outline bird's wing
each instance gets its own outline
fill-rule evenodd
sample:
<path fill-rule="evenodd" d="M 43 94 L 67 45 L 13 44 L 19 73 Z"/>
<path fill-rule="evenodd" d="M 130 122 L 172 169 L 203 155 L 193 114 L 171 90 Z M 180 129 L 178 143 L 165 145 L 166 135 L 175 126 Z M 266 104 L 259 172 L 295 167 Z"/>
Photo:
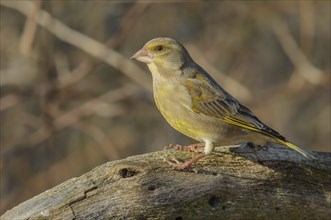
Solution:
<path fill-rule="evenodd" d="M 200 114 L 203 114 L 236 126 L 250 130 L 271 137 L 277 142 L 295 150 L 307 157 L 312 159 L 316 158 L 314 156 L 286 140 L 286 138 L 260 121 L 249 109 L 241 104 L 221 87 L 206 73 L 196 69 L 192 68 L 188 73 L 182 72 L 185 75 L 189 74 L 190 77 L 185 78 L 182 83 L 188 90 L 192 98 L 192 110 Z"/>
<path fill-rule="evenodd" d="M 264 134 L 268 136 L 272 137 L 281 141 L 287 141 L 284 137 L 274 130 L 270 128 L 258 119 L 253 112 L 252 112 L 246 107 L 241 104 L 234 98 L 223 89 L 210 77 L 206 74 L 198 73 L 191 78 L 187 78 L 183 81 L 183 85 L 187 88 L 192 98 L 192 110 L 198 113 L 207 115 L 230 124 L 253 131 Z"/>

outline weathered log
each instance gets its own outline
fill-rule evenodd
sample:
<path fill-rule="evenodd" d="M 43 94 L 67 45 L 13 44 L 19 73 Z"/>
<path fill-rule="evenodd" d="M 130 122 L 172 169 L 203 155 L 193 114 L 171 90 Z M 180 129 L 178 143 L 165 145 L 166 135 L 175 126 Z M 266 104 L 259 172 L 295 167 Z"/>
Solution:
<path fill-rule="evenodd" d="M 169 150 L 134 156 L 121 160 L 106 163 L 77 178 L 73 178 L 22 203 L 4 214 L 0 219 L 147 219 L 312 219 L 330 219 L 331 213 L 331 153 L 314 153 L 316 160 L 310 160 L 291 150 L 279 147 L 265 147 L 230 146 L 219 148 L 211 155 L 203 159 L 194 165 L 200 172 L 175 171 L 169 164 L 164 162 L 161 157 L 168 158 L 176 157 L 185 160 L 189 159 L 196 153 Z"/>

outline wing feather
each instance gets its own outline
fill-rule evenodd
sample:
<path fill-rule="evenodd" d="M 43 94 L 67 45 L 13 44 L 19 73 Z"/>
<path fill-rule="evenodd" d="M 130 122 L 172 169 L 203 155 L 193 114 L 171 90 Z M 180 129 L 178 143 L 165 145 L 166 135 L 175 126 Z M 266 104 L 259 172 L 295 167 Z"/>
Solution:
<path fill-rule="evenodd" d="M 262 133 L 266 135 L 282 141 L 287 141 L 284 137 L 277 132 L 266 125 L 257 118 L 254 113 L 249 110 L 249 109 L 238 102 L 238 101 L 219 86 L 206 74 L 197 73 L 194 77 L 185 79 L 183 83 L 188 90 L 192 98 L 192 106 L 193 110 L 201 114 L 204 114 L 215 118 L 236 126 L 250 130 L 255 132 Z"/>

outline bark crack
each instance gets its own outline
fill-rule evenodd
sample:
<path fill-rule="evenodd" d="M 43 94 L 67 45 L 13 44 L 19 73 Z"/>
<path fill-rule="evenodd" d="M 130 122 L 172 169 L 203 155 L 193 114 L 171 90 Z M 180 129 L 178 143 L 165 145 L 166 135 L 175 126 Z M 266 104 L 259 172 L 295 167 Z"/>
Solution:
<path fill-rule="evenodd" d="M 67 204 L 70 208 L 72 212 L 73 216 L 73 218 L 71 219 L 75 220 L 76 218 L 76 214 L 72 206 L 73 204 L 78 203 L 86 199 L 87 198 L 89 193 L 97 189 L 99 187 L 92 181 L 93 186 L 90 187 L 83 192 L 84 194 L 78 197 L 67 203 Z"/>

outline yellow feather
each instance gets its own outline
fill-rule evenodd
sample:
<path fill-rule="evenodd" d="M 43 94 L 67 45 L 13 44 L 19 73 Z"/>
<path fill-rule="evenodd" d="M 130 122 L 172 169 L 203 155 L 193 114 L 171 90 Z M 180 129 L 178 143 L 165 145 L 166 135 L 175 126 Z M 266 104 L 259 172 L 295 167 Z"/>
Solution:
<path fill-rule="evenodd" d="M 274 139 L 281 144 L 282 144 L 300 153 L 306 157 L 312 159 L 316 159 L 316 157 L 315 157 L 311 154 L 307 152 L 293 144 L 287 141 L 283 141 L 278 139 Z"/>
<path fill-rule="evenodd" d="M 286 146 L 300 153 L 306 157 L 312 159 L 316 159 L 315 157 L 302 149 L 291 143 L 287 141 L 284 141 L 268 133 L 258 129 L 259 128 L 254 127 L 251 125 L 245 122 L 235 118 L 231 117 L 225 117 L 223 120 L 228 123 L 253 131 L 266 135 L 272 138 L 278 143 Z"/>

